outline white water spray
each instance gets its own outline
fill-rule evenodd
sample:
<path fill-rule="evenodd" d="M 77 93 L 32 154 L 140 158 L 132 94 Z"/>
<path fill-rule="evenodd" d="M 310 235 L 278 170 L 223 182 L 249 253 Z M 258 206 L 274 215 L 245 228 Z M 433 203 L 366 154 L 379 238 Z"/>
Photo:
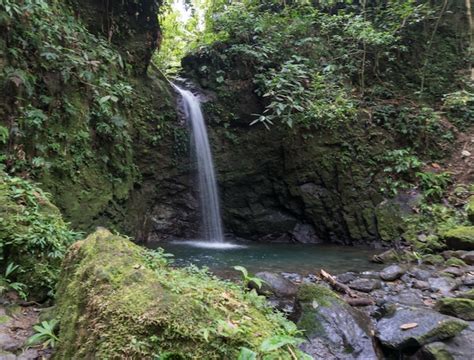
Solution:
<path fill-rule="evenodd" d="M 197 160 L 198 178 L 203 237 L 205 241 L 214 242 L 223 242 L 224 238 L 216 180 L 213 161 L 208 138 L 207 131 L 199 99 L 190 91 L 181 88 L 174 84 L 174 88 L 178 91 L 182 98 L 182 108 L 187 121 L 191 124 L 192 130 L 192 146 Z"/>

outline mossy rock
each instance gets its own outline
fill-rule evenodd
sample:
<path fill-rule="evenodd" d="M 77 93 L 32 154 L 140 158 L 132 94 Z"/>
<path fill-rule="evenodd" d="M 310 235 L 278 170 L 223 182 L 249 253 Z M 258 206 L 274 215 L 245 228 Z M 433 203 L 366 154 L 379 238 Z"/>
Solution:
<path fill-rule="evenodd" d="M 401 351 L 412 351 L 417 349 L 426 344 L 451 338 L 457 335 L 470 325 L 466 322 L 451 316 L 444 315 L 430 309 L 410 307 L 399 307 L 393 312 L 388 314 L 377 322 L 376 331 L 376 336 L 384 347 Z M 403 325 L 408 323 L 416 323 L 415 327 L 408 329 L 402 329 Z"/>
<path fill-rule="evenodd" d="M 444 259 L 441 255 L 431 254 L 427 254 L 422 257 L 422 262 L 426 264 L 435 265 L 440 265 L 444 263 Z"/>
<path fill-rule="evenodd" d="M 263 341 L 278 335 L 287 336 L 292 324 L 268 307 L 263 297 L 258 297 L 254 292 L 246 293 L 237 285 L 217 279 L 198 269 L 173 269 L 167 266 L 165 258 L 140 247 L 127 240 L 104 229 L 98 229 L 95 233 L 71 246 L 63 264 L 63 270 L 58 289 L 57 304 L 58 314 L 61 320 L 58 346 L 55 355 L 55 359 L 90 358 L 113 359 L 117 358 L 138 359 L 154 358 L 166 355 L 179 359 L 236 359 L 242 346 L 259 353 L 259 348 Z M 271 352 L 276 358 L 291 359 L 290 350 L 286 347 Z"/>
<path fill-rule="evenodd" d="M 470 196 L 467 203 L 466 208 L 467 216 L 469 220 L 473 225 L 474 223 L 474 196 Z"/>
<path fill-rule="evenodd" d="M 344 358 L 373 359 L 378 358 L 376 348 L 374 348 L 371 335 L 373 331 L 370 320 L 366 315 L 350 306 L 335 293 L 324 286 L 313 284 L 304 284 L 300 287 L 297 297 L 297 305 L 299 316 L 297 323 L 298 328 L 303 330 L 308 341 L 303 344 L 301 349 L 315 358 Z"/>
<path fill-rule="evenodd" d="M 460 267 L 467 266 L 467 265 L 462 259 L 458 259 L 458 258 L 453 257 L 446 260 L 445 265 L 448 266 L 453 266 Z"/>
<path fill-rule="evenodd" d="M 474 250 L 474 226 L 459 226 L 445 232 L 442 237 L 444 238 L 448 247 L 452 249 L 459 250 Z"/>
<path fill-rule="evenodd" d="M 454 316 L 466 320 L 474 320 L 474 300 L 469 299 L 465 298 L 442 298 L 437 303 L 437 308 L 441 313 Z"/>
<path fill-rule="evenodd" d="M 465 291 L 459 294 L 458 297 L 461 298 L 467 299 L 474 300 L 474 289 L 470 289 L 470 290 Z"/>

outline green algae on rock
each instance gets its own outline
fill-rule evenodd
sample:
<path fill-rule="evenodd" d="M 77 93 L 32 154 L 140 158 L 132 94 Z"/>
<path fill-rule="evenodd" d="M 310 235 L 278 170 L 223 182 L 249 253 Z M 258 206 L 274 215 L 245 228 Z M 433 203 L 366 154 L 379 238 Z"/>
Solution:
<path fill-rule="evenodd" d="M 459 226 L 445 232 L 443 235 L 444 238 L 448 247 L 452 249 L 459 250 L 474 250 L 474 226 Z"/>
<path fill-rule="evenodd" d="M 119 236 L 115 235 L 104 229 L 99 229 L 87 238 L 72 245 L 63 263 L 63 271 L 58 287 L 58 314 L 61 320 L 59 337 L 60 341 L 55 355 L 55 359 L 76 358 L 122 358 L 139 359 L 168 354 L 184 359 L 208 359 L 237 358 L 241 348 L 245 347 L 261 354 L 260 346 L 264 340 L 277 336 L 291 336 L 297 332 L 294 326 L 266 305 L 263 298 L 256 296 L 255 292 L 244 293 L 238 286 L 211 276 L 198 268 L 174 269 L 166 266 L 164 258 L 158 253 L 152 253 Z M 270 354 L 282 359 L 290 359 L 292 350 L 285 345 Z"/>
<path fill-rule="evenodd" d="M 441 298 L 437 303 L 437 308 L 441 313 L 457 317 L 466 320 L 474 320 L 474 300 L 466 298 Z"/>

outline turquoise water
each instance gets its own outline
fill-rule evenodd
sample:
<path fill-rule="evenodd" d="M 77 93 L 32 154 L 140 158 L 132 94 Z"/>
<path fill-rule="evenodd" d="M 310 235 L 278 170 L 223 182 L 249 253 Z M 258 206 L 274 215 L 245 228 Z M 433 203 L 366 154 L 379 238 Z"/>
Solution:
<path fill-rule="evenodd" d="M 378 251 L 372 249 L 324 245 L 280 244 L 252 243 L 232 243 L 233 247 L 220 246 L 214 249 L 213 243 L 185 241 L 181 242 L 161 243 L 156 246 L 164 248 L 166 252 L 174 254 L 174 263 L 178 266 L 184 266 L 192 264 L 202 267 L 207 267 L 213 272 L 219 275 L 234 272 L 232 267 L 238 265 L 246 267 L 251 272 L 265 271 L 297 273 L 304 275 L 317 273 L 321 268 L 335 274 L 351 271 L 362 271 L 378 269 L 377 265 L 369 262 L 370 257 Z"/>

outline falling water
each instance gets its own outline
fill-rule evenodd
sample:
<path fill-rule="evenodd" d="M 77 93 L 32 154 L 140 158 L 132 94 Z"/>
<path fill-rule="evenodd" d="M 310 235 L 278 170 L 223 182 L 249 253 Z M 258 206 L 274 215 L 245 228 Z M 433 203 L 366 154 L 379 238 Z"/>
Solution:
<path fill-rule="evenodd" d="M 223 242 L 223 228 L 220 213 L 220 208 L 214 168 L 206 127 L 199 100 L 191 91 L 185 90 L 174 84 L 175 89 L 178 91 L 182 98 L 182 108 L 186 118 L 192 127 L 192 145 L 196 156 L 198 173 L 198 179 L 200 202 L 203 234 L 204 240 L 212 242 Z"/>

